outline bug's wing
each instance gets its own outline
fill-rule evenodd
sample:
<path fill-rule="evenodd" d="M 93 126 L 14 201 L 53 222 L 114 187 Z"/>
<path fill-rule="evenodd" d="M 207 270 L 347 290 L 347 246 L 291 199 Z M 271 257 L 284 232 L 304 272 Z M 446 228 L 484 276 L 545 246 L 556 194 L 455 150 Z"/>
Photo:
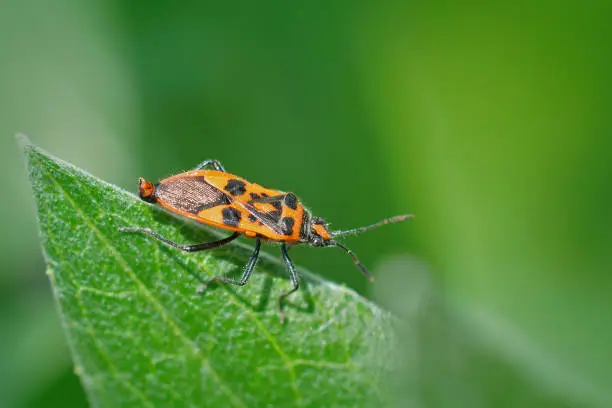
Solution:
<path fill-rule="evenodd" d="M 229 204 L 231 200 L 226 194 L 207 182 L 205 178 L 197 175 L 192 176 L 174 177 L 161 181 L 157 187 L 155 192 L 157 201 L 162 205 L 171 211 L 191 214 L 195 215 L 206 209 Z"/>
<path fill-rule="evenodd" d="M 274 240 L 279 240 L 283 238 L 279 224 L 280 214 L 276 219 L 265 213 L 261 213 L 254 211 L 250 211 L 241 203 L 236 201 L 230 204 L 217 206 L 205 209 L 197 213 L 197 220 L 217 227 L 243 232 L 251 232 L 263 237 Z"/>
<path fill-rule="evenodd" d="M 281 218 L 282 208 L 282 204 L 279 200 L 280 205 L 269 203 L 249 203 L 245 204 L 241 203 L 251 216 L 251 218 L 257 220 L 258 224 L 262 225 L 275 232 L 279 232 L 279 223 Z"/>
<path fill-rule="evenodd" d="M 288 232 L 286 215 L 287 209 L 284 203 L 285 192 L 268 189 L 257 184 L 251 183 L 234 175 L 211 170 L 197 170 L 180 174 L 161 181 L 157 188 L 157 202 L 169 210 L 200 222 L 216 227 L 255 235 L 273 240 L 284 241 L 290 238 L 297 239 L 297 235 Z"/>
<path fill-rule="evenodd" d="M 304 210 L 303 207 L 295 202 L 290 207 L 286 203 L 287 194 L 283 193 L 276 196 L 263 199 L 251 201 L 246 207 L 250 214 L 250 218 L 258 223 L 258 227 L 268 231 L 267 236 L 271 239 L 282 241 L 299 241 L 302 218 Z"/>

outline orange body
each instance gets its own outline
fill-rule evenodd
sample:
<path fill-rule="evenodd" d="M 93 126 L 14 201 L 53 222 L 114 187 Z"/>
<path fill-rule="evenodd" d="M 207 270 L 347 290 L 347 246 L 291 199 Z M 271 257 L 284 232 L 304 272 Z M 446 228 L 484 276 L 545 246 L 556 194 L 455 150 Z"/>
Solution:
<path fill-rule="evenodd" d="M 149 197 L 143 197 L 155 202 L 172 212 L 211 226 L 241 233 L 248 237 L 255 237 L 292 244 L 300 241 L 303 235 L 303 225 L 310 222 L 310 214 L 297 199 L 294 194 L 266 188 L 229 173 L 213 170 L 194 170 L 166 178 L 155 185 L 141 179 L 141 197 L 144 193 Z M 324 238 L 330 237 L 325 227 L 321 224 L 318 228 Z"/>

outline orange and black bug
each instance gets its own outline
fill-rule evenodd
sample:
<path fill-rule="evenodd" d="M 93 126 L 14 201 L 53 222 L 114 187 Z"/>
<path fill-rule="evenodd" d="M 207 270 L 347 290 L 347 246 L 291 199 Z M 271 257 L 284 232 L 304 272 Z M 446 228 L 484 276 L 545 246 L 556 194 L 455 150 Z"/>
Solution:
<path fill-rule="evenodd" d="M 289 271 L 293 286 L 291 290 L 279 296 L 278 303 L 280 318 L 284 323 L 284 314 L 282 310 L 283 300 L 299 288 L 298 274 L 288 254 L 288 247 L 298 244 L 309 244 L 316 247 L 338 246 L 351 256 L 355 264 L 368 279 L 373 280 L 372 276 L 351 250 L 333 239 L 339 236 L 357 234 L 387 224 L 410 219 L 413 215 L 401 215 L 386 219 L 369 226 L 343 231 L 329 231 L 325 221 L 319 217 L 314 217 L 300 202 L 294 194 L 266 188 L 226 172 L 221 163 L 215 160 L 205 160 L 194 170 L 172 176 L 154 184 L 140 177 L 139 184 L 139 195 L 142 200 L 158 204 L 169 211 L 199 222 L 234 232 L 230 236 L 220 240 L 192 245 L 180 245 L 147 228 L 122 227 L 119 231 L 144 233 L 185 252 L 193 252 L 221 247 L 234 240 L 242 234 L 256 240 L 253 253 L 246 265 L 239 281 L 221 276 L 212 277 L 198 292 L 202 294 L 211 283 L 219 281 L 239 286 L 246 285 L 256 265 L 262 241 L 280 242 L 282 257 Z"/>

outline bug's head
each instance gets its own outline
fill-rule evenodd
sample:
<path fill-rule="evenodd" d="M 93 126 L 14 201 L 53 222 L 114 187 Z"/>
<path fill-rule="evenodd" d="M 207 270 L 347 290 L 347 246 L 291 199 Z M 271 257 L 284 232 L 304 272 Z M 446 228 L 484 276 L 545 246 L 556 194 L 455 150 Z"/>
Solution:
<path fill-rule="evenodd" d="M 321 217 L 314 217 L 309 221 L 310 229 L 310 233 L 307 240 L 312 246 L 319 247 L 326 247 L 333 246 L 338 247 L 352 257 L 354 263 L 369 280 L 373 281 L 373 277 L 369 272 L 359 261 L 356 255 L 349 249 L 334 239 L 335 237 L 358 234 L 390 223 L 394 223 L 404 221 L 413 218 L 413 214 L 404 214 L 382 220 L 377 223 L 364 227 L 341 231 L 329 231 L 325 222 Z"/>
<path fill-rule="evenodd" d="M 320 217 L 314 217 L 310 222 L 310 228 L 309 243 L 313 246 L 317 247 L 328 246 L 332 240 L 332 236 L 328 230 L 326 223 L 324 219 Z"/>
<path fill-rule="evenodd" d="M 364 274 L 367 277 L 371 280 L 373 280 L 372 276 L 362 264 L 358 260 L 354 253 L 343 245 L 333 239 L 335 234 L 329 231 L 325 220 L 319 217 L 314 217 L 309 221 L 310 229 L 310 233 L 308 237 L 308 243 L 315 247 L 328 247 L 333 246 L 338 247 L 345 251 L 352 257 L 355 264 Z"/>
<path fill-rule="evenodd" d="M 140 179 L 139 177 L 139 195 L 141 199 L 145 201 L 150 202 L 154 201 L 155 185 L 141 177 Z"/>

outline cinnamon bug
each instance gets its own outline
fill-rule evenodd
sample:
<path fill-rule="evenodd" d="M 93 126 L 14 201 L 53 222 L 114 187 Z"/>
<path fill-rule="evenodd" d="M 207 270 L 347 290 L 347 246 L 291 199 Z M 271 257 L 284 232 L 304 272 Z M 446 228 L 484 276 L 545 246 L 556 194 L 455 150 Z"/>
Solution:
<path fill-rule="evenodd" d="M 412 214 L 400 215 L 383 220 L 368 226 L 348 230 L 330 231 L 323 217 L 315 217 L 303 205 L 293 193 L 266 188 L 227 172 L 218 160 L 205 160 L 193 170 L 169 177 L 155 184 L 142 178 L 139 179 L 139 195 L 142 200 L 159 205 L 169 211 L 197 222 L 232 232 L 230 236 L 219 240 L 192 245 L 182 245 L 165 238 L 148 228 L 120 227 L 121 232 L 136 232 L 146 234 L 155 238 L 170 246 L 186 252 L 196 252 L 220 247 L 229 243 L 242 235 L 255 239 L 255 248 L 244 268 L 240 281 L 221 276 L 215 276 L 208 280 L 198 292 L 203 293 L 212 283 L 221 282 L 243 287 L 248 281 L 257 263 L 262 240 L 280 243 L 282 257 L 288 269 L 293 287 L 278 297 L 278 306 L 281 323 L 286 319 L 282 308 L 284 299 L 299 289 L 299 275 L 288 253 L 288 247 L 299 244 L 306 244 L 316 247 L 338 247 L 350 255 L 354 263 L 370 281 L 373 277 L 353 252 L 335 239 L 340 236 L 358 234 L 386 224 L 399 222 L 412 218 Z"/>

